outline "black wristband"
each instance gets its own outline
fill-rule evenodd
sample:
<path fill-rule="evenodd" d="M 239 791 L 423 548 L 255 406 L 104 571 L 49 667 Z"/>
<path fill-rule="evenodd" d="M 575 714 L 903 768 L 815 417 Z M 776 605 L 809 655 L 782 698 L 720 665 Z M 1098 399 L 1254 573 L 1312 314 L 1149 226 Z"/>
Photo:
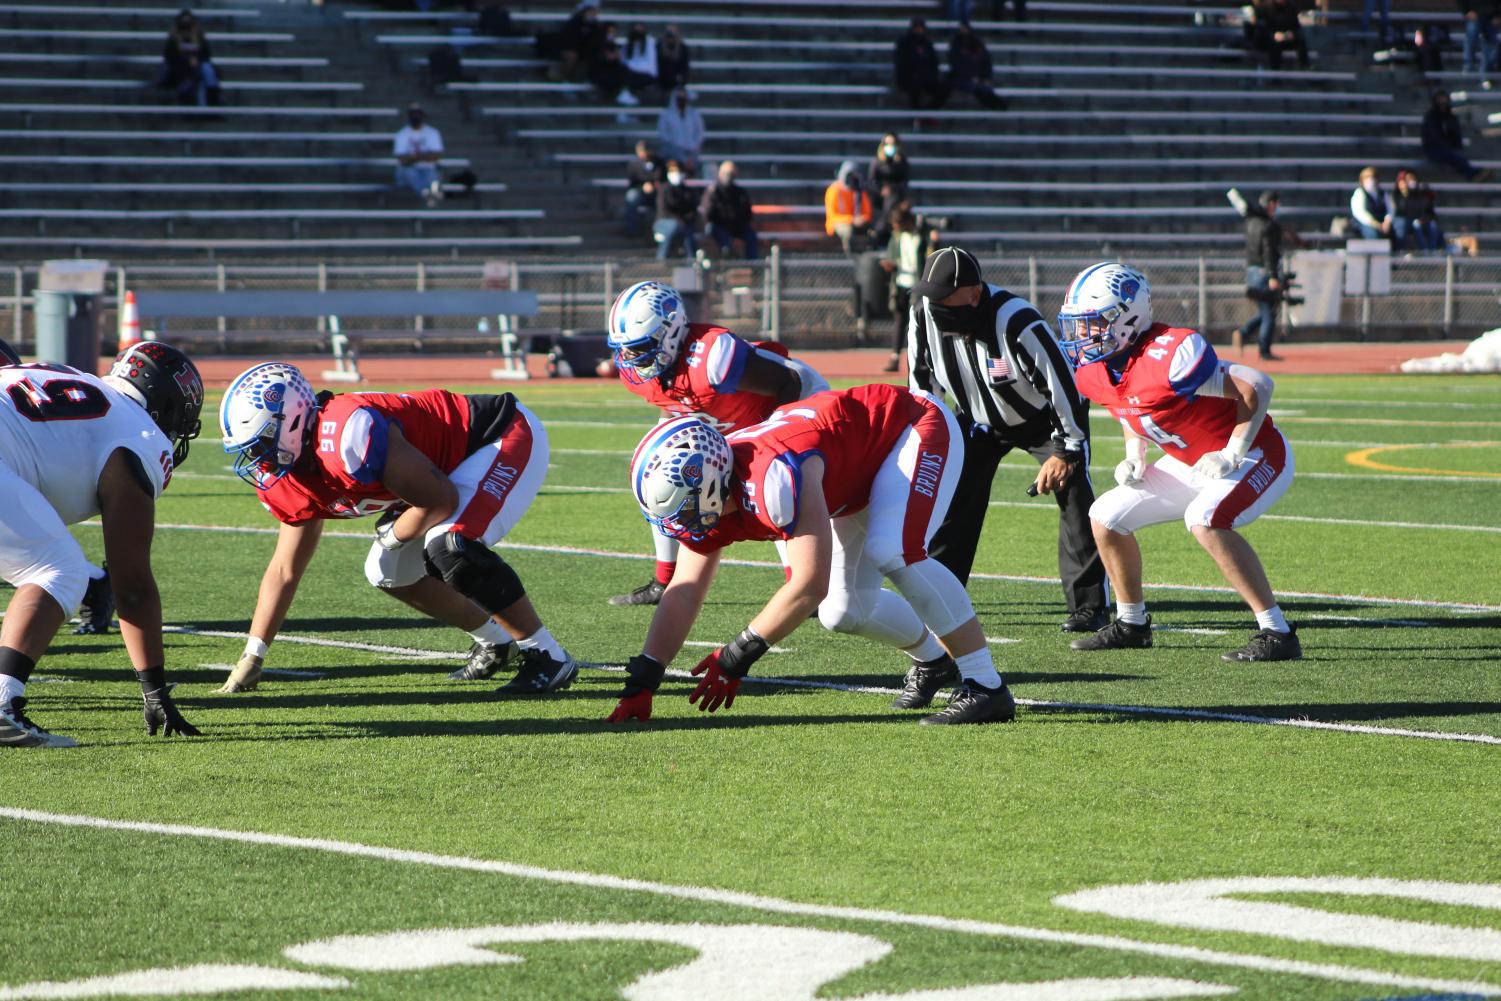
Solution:
<path fill-rule="evenodd" d="M 155 666 L 136 671 L 137 678 L 141 685 L 143 693 L 150 693 L 166 686 L 164 666 Z"/>
<path fill-rule="evenodd" d="M 627 696 L 636 694 L 642 691 L 656 692 L 665 676 L 665 666 L 650 656 L 642 654 L 631 658 L 626 667 L 627 680 L 626 691 Z"/>
<path fill-rule="evenodd" d="M 769 644 L 748 625 L 736 639 L 722 649 L 719 660 L 722 673 L 735 678 L 743 678 L 748 674 L 752 665 L 769 650 Z"/>

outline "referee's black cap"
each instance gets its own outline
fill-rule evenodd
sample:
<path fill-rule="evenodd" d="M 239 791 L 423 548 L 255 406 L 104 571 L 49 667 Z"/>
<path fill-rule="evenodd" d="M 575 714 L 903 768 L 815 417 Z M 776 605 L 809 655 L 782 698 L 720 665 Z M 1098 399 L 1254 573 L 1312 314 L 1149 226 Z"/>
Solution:
<path fill-rule="evenodd" d="M 946 247 L 930 254 L 925 262 L 921 280 L 914 284 L 910 294 L 928 298 L 935 301 L 945 299 L 959 289 L 982 284 L 981 271 L 977 260 L 968 251 L 955 247 Z"/>

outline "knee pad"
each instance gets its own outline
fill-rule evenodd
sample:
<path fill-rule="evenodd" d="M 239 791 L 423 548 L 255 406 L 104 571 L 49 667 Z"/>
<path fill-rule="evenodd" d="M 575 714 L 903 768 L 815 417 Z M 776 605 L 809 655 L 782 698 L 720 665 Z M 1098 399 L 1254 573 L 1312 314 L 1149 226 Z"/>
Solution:
<path fill-rule="evenodd" d="M 947 635 L 974 617 L 973 607 L 964 585 L 943 565 L 930 558 L 895 570 L 887 576 L 913 608 L 926 626 L 938 637 Z"/>
<path fill-rule="evenodd" d="M 818 607 L 818 618 L 821 626 L 826 630 L 842 633 L 858 633 L 868 618 L 868 613 L 856 594 L 846 591 L 830 593 Z"/>
<path fill-rule="evenodd" d="M 428 571 L 491 614 L 500 613 L 525 595 L 525 590 L 515 570 L 488 547 L 455 531 L 450 531 L 427 542 L 424 549 L 425 562 Z"/>
<path fill-rule="evenodd" d="M 395 550 L 388 550 L 378 544 L 372 544 L 365 563 L 365 572 L 368 582 L 373 586 L 384 590 L 412 585 L 421 580 L 427 573 L 425 553 L 419 540 L 414 540 Z"/>

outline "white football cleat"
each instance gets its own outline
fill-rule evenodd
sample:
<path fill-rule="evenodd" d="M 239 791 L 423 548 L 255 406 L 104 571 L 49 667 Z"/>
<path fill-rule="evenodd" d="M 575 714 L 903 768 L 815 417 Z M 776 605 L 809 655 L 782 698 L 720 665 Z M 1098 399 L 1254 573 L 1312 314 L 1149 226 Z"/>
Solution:
<path fill-rule="evenodd" d="M 78 746 L 73 738 L 49 733 L 29 719 L 23 712 L 27 701 L 24 697 L 15 697 L 8 704 L 0 705 L 0 746 L 21 747 L 25 748 L 38 747 L 63 748 Z"/>

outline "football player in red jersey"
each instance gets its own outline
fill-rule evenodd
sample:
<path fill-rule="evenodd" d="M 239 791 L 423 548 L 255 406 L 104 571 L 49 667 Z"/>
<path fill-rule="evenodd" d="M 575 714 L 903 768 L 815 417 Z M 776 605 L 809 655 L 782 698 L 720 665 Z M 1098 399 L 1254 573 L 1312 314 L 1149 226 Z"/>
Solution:
<path fill-rule="evenodd" d="M 1285 621 L 1255 550 L 1236 530 L 1265 513 L 1286 492 L 1295 471 L 1291 448 L 1268 414 L 1273 384 L 1263 372 L 1236 363 L 1222 362 L 1199 332 L 1153 322 L 1148 279 L 1139 270 L 1121 264 L 1101 263 L 1081 271 L 1069 288 L 1058 320 L 1062 347 L 1076 361 L 1076 384 L 1083 395 L 1107 408 L 1124 428 L 1126 456 L 1114 473 L 1118 486 L 1097 498 L 1090 510 L 1094 534 L 1117 598 L 1118 617 L 1095 634 L 1072 642 L 1078 651 L 1152 646 L 1152 636 L 1142 588 L 1142 557 L 1135 533 L 1142 527 L 1181 519 L 1255 614 L 1257 627 L 1246 647 L 1222 655 L 1227 661 L 1279 661 L 1302 657 L 1296 629 Z M 1155 443 L 1166 455 L 1149 464 L 1147 448 Z"/>
<path fill-rule="evenodd" d="M 762 421 L 777 407 L 828 389 L 828 383 L 806 364 L 788 357 L 784 346 L 774 342 L 749 343 L 721 326 L 689 323 L 681 295 L 670 286 L 649 280 L 629 287 L 616 298 L 609 315 L 608 337 L 620 379 L 631 391 L 664 412 L 663 422 L 679 416 L 696 416 L 724 434 Z M 609 599 L 612 605 L 656 605 L 672 576 L 679 544 L 659 532 L 655 534 L 657 565 L 653 580 L 629 593 Z"/>
<path fill-rule="evenodd" d="M 946 567 L 927 556 L 926 545 L 952 497 L 962 463 L 963 442 L 950 412 L 932 396 L 887 384 L 819 394 L 773 412 L 766 421 L 725 436 L 691 416 L 661 424 L 641 441 L 632 463 L 632 490 L 650 522 L 683 542 L 678 568 L 653 617 L 641 655 L 629 660 L 626 692 L 608 720 L 649 719 L 653 693 L 685 641 L 706 597 L 724 548 L 741 540 L 786 540 L 788 579 L 736 639 L 703 658 L 693 673 L 704 677 L 690 698 L 703 711 L 731 705 L 741 681 L 757 659 L 815 612 L 826 629 L 861 635 L 901 649 L 916 663 L 945 667 L 963 677 L 946 708 L 922 721 L 937 724 L 1002 722 L 1014 719 L 1015 702 L 997 671 L 965 588 Z M 883 577 L 897 590 L 882 589 Z"/>
<path fill-rule="evenodd" d="M 276 549 L 263 577 L 244 655 L 222 691 L 246 691 L 256 687 L 268 646 L 280 628 L 319 541 L 325 520 L 381 514 L 365 567 L 369 582 L 414 608 L 468 632 L 475 640 L 467 665 L 449 677 L 459 681 L 490 677 L 520 646 L 521 666 L 516 677 L 499 691 L 531 696 L 569 687 L 579 669 L 540 620 L 516 572 L 490 548 L 520 521 L 541 485 L 548 463 L 548 439 L 540 421 L 512 396 L 461 396 L 439 389 L 413 393 L 316 394 L 295 366 L 273 362 L 255 366 L 238 376 L 225 395 L 219 416 L 225 451 L 236 456 L 235 471 L 256 489 L 260 500 L 281 523 Z"/>

